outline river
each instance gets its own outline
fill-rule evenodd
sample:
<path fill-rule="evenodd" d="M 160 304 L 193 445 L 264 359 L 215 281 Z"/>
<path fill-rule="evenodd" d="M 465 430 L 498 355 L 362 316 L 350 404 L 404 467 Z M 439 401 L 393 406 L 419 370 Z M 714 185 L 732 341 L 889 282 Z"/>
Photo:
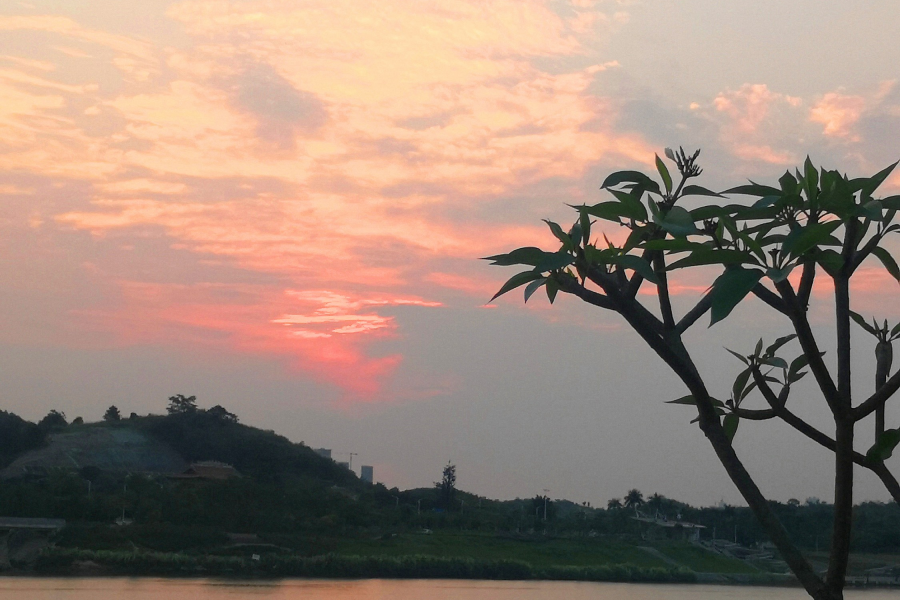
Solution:
<path fill-rule="evenodd" d="M 333 600 L 663 600 L 802 600 L 809 597 L 799 588 L 752 587 L 705 585 L 636 584 L 572 582 L 521 582 L 453 580 L 307 580 L 251 581 L 139 578 L 32 578 L 2 577 L 0 581 L 0 600 Z M 849 590 L 844 596 L 849 600 L 900 600 L 900 590 Z"/>

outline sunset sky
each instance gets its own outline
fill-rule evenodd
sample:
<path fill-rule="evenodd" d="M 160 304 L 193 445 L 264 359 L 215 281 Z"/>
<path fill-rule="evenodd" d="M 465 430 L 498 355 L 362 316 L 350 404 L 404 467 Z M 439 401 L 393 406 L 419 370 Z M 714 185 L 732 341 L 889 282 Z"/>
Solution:
<path fill-rule="evenodd" d="M 599 185 L 609 172 L 627 167 L 649 171 L 664 146 L 702 148 L 703 186 L 721 190 L 751 178 L 769 183 L 805 159 L 858 176 L 871 174 L 900 158 L 900 26 L 896 1 L 530 0 L 191 0 L 178 2 L 102 0 L 5 1 L 0 8 L 0 408 L 37 420 L 51 409 L 97 421 L 110 403 L 128 413 L 164 412 L 168 395 L 196 395 L 202 408 L 220 403 L 249 424 L 335 451 L 335 458 L 374 465 L 376 481 L 403 488 L 432 485 L 449 459 L 456 464 L 461 488 L 495 498 L 542 494 L 601 504 L 633 487 L 698 504 L 741 501 L 685 408 L 663 404 L 685 390 L 618 318 L 563 297 L 552 307 L 541 297 L 524 306 L 520 292 L 486 303 L 511 272 L 477 259 L 524 245 L 554 245 L 540 218 L 570 221 L 575 214 L 565 205 L 605 201 Z M 734 442 L 764 491 L 776 499 L 830 497 L 831 458 L 778 424 L 746 424 Z M 724 324 L 697 327 L 688 337 L 714 389 L 727 390 L 739 366 L 721 346 L 748 351 L 757 338 L 786 334 L 788 324 L 750 299 Z M 855 310 L 898 320 L 900 286 L 875 264 L 866 264 L 854 291 Z M 700 274 L 676 287 L 680 307 L 699 297 L 712 281 Z M 869 340 L 859 335 L 857 376 L 861 389 L 872 382 Z M 797 409 L 825 425 L 813 388 L 797 389 Z M 857 498 L 888 499 L 876 479 L 860 475 Z M 829 347 L 827 285 L 812 313 Z M 900 175 L 893 175 L 881 192 L 900 193 Z"/>

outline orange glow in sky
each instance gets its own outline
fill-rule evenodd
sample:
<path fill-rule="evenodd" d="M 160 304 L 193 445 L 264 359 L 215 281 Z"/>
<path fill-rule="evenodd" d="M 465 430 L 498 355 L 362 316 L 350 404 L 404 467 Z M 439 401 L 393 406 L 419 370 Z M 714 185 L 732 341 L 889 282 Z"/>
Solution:
<path fill-rule="evenodd" d="M 310 382 L 345 407 L 459 395 L 481 399 L 485 381 L 464 381 L 450 353 L 454 334 L 486 313 L 513 320 L 527 310 L 534 321 L 613 331 L 619 323 L 534 299 L 523 309 L 519 293 L 482 308 L 509 273 L 476 259 L 516 247 L 554 243 L 540 219 L 570 220 L 570 205 L 606 200 L 598 185 L 612 169 L 653 169 L 654 154 L 667 146 L 703 147 L 705 186 L 721 190 L 749 178 L 772 181 L 811 154 L 816 162 L 859 175 L 872 173 L 900 157 L 900 85 L 896 73 L 896 35 L 873 35 L 865 63 L 851 47 L 810 52 L 810 44 L 836 23 L 864 18 L 833 5 L 809 32 L 792 29 L 772 41 L 774 24 L 740 2 L 730 15 L 714 2 L 678 7 L 631 0 L 244 0 L 193 0 L 138 3 L 38 1 L 5 2 L 0 11 L 0 271 L 6 295 L 0 302 L 0 343 L 64 350 L 158 348 L 271 362 L 291 381 Z M 872 264 L 855 289 L 864 308 L 877 309 L 891 281 Z M 674 293 L 694 298 L 712 281 L 675 279 Z M 892 3 L 872 8 L 871 18 L 884 25 Z M 883 188 L 898 193 L 900 174 Z M 702 9 L 707 27 L 690 15 Z M 519 341 L 540 349 L 544 341 Z"/>

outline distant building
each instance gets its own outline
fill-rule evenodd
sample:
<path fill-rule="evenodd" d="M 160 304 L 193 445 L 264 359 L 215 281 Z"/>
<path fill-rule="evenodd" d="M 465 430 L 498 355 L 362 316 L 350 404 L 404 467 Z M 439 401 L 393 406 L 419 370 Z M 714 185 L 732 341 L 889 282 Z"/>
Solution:
<path fill-rule="evenodd" d="M 195 479 L 218 480 L 225 480 L 234 477 L 240 477 L 240 473 L 232 466 L 228 464 L 216 461 L 202 461 L 193 463 L 182 473 L 171 476 L 175 479 Z"/>
<path fill-rule="evenodd" d="M 350 463 L 348 462 L 337 462 L 338 465 L 348 469 L 350 469 Z"/>
<path fill-rule="evenodd" d="M 370 483 L 374 483 L 374 466 L 364 465 L 361 467 L 360 480 Z"/>
<path fill-rule="evenodd" d="M 632 519 L 645 524 L 642 528 L 646 527 L 642 533 L 642 537 L 649 538 L 661 537 L 666 538 L 680 537 L 687 540 L 694 541 L 699 541 L 700 537 L 700 530 L 707 528 L 699 524 L 683 521 L 679 518 L 670 521 L 666 516 L 656 513 L 653 517 L 635 510 L 635 515 Z"/>
<path fill-rule="evenodd" d="M 330 459 L 332 458 L 332 450 L 327 448 L 318 448 L 313 450 L 319 455 L 325 458 Z"/>

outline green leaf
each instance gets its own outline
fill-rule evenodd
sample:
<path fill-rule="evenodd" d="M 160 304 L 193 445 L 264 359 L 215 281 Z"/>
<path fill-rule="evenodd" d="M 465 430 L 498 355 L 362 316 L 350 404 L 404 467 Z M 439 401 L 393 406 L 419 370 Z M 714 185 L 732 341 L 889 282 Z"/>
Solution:
<path fill-rule="evenodd" d="M 797 373 L 808 365 L 808 358 L 804 353 L 792 361 L 789 367 L 789 375 L 793 375 Z"/>
<path fill-rule="evenodd" d="M 586 211 L 584 207 L 579 209 L 579 216 L 582 233 L 582 244 L 585 246 L 590 243 L 591 223 L 590 215 Z"/>
<path fill-rule="evenodd" d="M 881 221 L 883 218 L 883 206 L 881 202 L 877 200 L 871 200 L 857 207 L 857 216 L 864 217 L 873 221 Z"/>
<path fill-rule="evenodd" d="M 711 316 L 710 327 L 728 316 L 732 311 L 751 291 L 763 276 L 763 272 L 753 269 L 746 269 L 738 267 L 729 267 L 717 278 L 712 287 Z"/>
<path fill-rule="evenodd" d="M 721 194 L 733 194 L 750 195 L 762 197 L 773 195 L 782 196 L 782 190 L 769 186 L 758 184 L 752 181 L 751 180 L 750 185 L 745 185 L 739 186 L 726 190 Z"/>
<path fill-rule="evenodd" d="M 770 356 L 768 357 L 764 357 L 760 359 L 760 363 L 779 368 L 788 370 L 789 366 L 785 359 L 780 357 Z"/>
<path fill-rule="evenodd" d="M 826 249 L 818 251 L 815 256 L 816 262 L 822 266 L 828 274 L 833 275 L 837 274 L 844 267 L 844 261 L 842 256 L 837 252 L 830 249 Z"/>
<path fill-rule="evenodd" d="M 523 264 L 532 266 L 536 266 L 548 253 L 536 247 L 524 247 L 514 250 L 507 254 L 496 255 L 482 258 L 482 260 L 489 260 L 493 261 L 490 265 L 508 266 L 518 264 Z"/>
<path fill-rule="evenodd" d="M 877 246 L 872 249 L 872 254 L 879 258 L 882 263 L 891 276 L 893 276 L 896 280 L 900 281 L 900 268 L 892 256 L 884 247 Z"/>
<path fill-rule="evenodd" d="M 665 402 L 671 404 L 688 405 L 696 405 L 696 398 L 692 395 L 688 395 L 681 397 L 674 400 L 669 401 Z"/>
<path fill-rule="evenodd" d="M 749 368 L 741 372 L 734 381 L 732 391 L 732 397 L 736 404 L 741 400 L 743 393 L 751 375 L 751 369 Z"/>
<path fill-rule="evenodd" d="M 888 177 L 900 161 L 898 161 L 890 165 L 867 180 L 864 184 L 861 191 L 862 191 L 864 196 L 871 196 L 875 191 Z"/>
<path fill-rule="evenodd" d="M 544 219 L 554 236 L 561 242 L 566 250 L 573 250 L 574 246 L 571 239 L 562 229 L 557 223 Z"/>
<path fill-rule="evenodd" d="M 627 269 L 630 269 L 638 273 L 651 283 L 658 284 L 659 280 L 649 262 L 638 256 L 628 254 L 621 255 L 610 261 L 610 264 L 615 264 Z"/>
<path fill-rule="evenodd" d="M 734 413 L 729 413 L 724 418 L 722 424 L 725 434 L 729 441 L 732 442 L 733 440 L 739 424 L 739 417 Z"/>
<path fill-rule="evenodd" d="M 655 155 L 655 160 L 657 169 L 663 181 L 667 194 L 670 194 L 672 190 L 672 179 L 668 169 L 658 155 Z"/>
<path fill-rule="evenodd" d="M 547 279 L 545 287 L 549 302 L 553 304 L 559 290 L 559 284 L 553 277 Z"/>
<path fill-rule="evenodd" d="M 782 245 L 782 252 L 791 254 L 793 256 L 799 256 L 830 238 L 832 233 L 842 225 L 842 221 L 837 220 L 824 223 L 813 223 L 806 226 L 793 230 L 787 237 Z"/>
<path fill-rule="evenodd" d="M 744 356 L 730 349 L 726 348 L 725 347 L 726 350 L 745 364 L 749 364 L 749 363 L 748 359 Z"/>
<path fill-rule="evenodd" d="M 656 188 L 657 194 L 659 190 L 658 185 L 654 182 L 646 175 L 640 172 L 627 170 L 613 173 L 606 178 L 600 188 L 604 189 L 616 186 L 622 183 L 628 183 L 641 184 L 649 189 Z"/>
<path fill-rule="evenodd" d="M 688 395 L 677 399 L 664 402 L 670 404 L 688 405 L 695 406 L 696 404 L 696 398 L 692 395 Z M 710 396 L 710 401 L 712 405 L 718 408 L 725 406 L 724 403 L 717 399 Z"/>
<path fill-rule="evenodd" d="M 787 170 L 784 175 L 779 179 L 782 191 L 786 194 L 793 194 L 797 192 L 797 188 L 798 184 L 797 179 Z"/>
<path fill-rule="evenodd" d="M 797 334 L 790 334 L 785 336 L 777 338 L 773 343 L 766 348 L 766 355 L 773 355 L 777 350 L 797 337 Z"/>
<path fill-rule="evenodd" d="M 693 218 L 687 210 L 679 206 L 675 206 L 670 208 L 666 214 L 662 218 L 654 217 L 654 221 L 673 236 L 683 236 L 697 233 Z"/>
<path fill-rule="evenodd" d="M 792 384 L 798 381 L 804 377 L 808 372 L 803 370 L 802 372 L 794 373 L 793 374 L 789 373 L 788 378 L 788 384 Z"/>
<path fill-rule="evenodd" d="M 804 165 L 804 173 L 805 171 L 803 186 L 807 193 L 811 209 L 815 210 L 817 206 L 818 196 L 818 192 L 819 176 L 818 172 L 812 163 L 810 157 L 807 155 Z"/>
<path fill-rule="evenodd" d="M 751 381 L 749 385 L 744 389 L 739 400 L 742 401 L 756 388 L 756 381 Z M 739 401 L 736 399 L 736 403 Z"/>
<path fill-rule="evenodd" d="M 784 199 L 784 196 L 778 195 L 772 195 L 768 196 L 765 196 L 756 201 L 750 208 L 757 209 L 764 208 L 775 205 L 780 201 Z"/>
<path fill-rule="evenodd" d="M 714 264 L 731 265 L 752 262 L 752 258 L 748 252 L 731 249 L 710 249 L 706 247 L 694 251 L 689 255 L 669 265 L 668 270 L 674 270 L 685 267 Z"/>
<path fill-rule="evenodd" d="M 791 264 L 784 268 L 780 269 L 771 268 L 767 269 L 766 274 L 774 283 L 778 283 L 788 278 L 793 269 L 796 265 Z"/>
<path fill-rule="evenodd" d="M 875 443 L 868 451 L 866 455 L 870 460 L 884 461 L 891 457 L 894 450 L 900 441 L 900 429 L 887 429 L 878 438 Z"/>
<path fill-rule="evenodd" d="M 894 195 L 881 199 L 880 201 L 882 205 L 885 209 L 894 210 L 900 210 L 900 195 Z"/>
<path fill-rule="evenodd" d="M 616 190 L 608 190 L 617 198 L 621 204 L 624 216 L 640 221 L 646 221 L 648 217 L 647 211 L 640 199 L 640 197 L 632 193 Z"/>
<path fill-rule="evenodd" d="M 716 192 L 710 190 L 704 187 L 696 185 L 688 185 L 683 188 L 683 196 L 702 196 L 723 197 L 722 195 Z"/>
<path fill-rule="evenodd" d="M 548 279 L 544 278 L 532 282 L 527 285 L 524 292 L 524 300 L 526 304 L 535 291 L 545 284 Z"/>
<path fill-rule="evenodd" d="M 670 238 L 668 239 L 659 239 L 649 240 L 642 244 L 641 248 L 648 250 L 666 250 L 674 252 L 678 252 L 696 250 L 704 250 L 710 248 L 703 243 L 693 242 L 683 238 Z"/>
<path fill-rule="evenodd" d="M 542 261 L 535 267 L 534 271 L 541 273 L 561 269 L 573 263 L 575 259 L 572 255 L 564 251 L 553 253 L 547 253 Z"/>
<path fill-rule="evenodd" d="M 581 227 L 580 220 L 577 220 L 572 226 L 567 233 L 567 234 L 573 245 L 573 248 L 577 247 L 580 245 L 582 237 L 582 231 Z"/>
<path fill-rule="evenodd" d="M 850 317 L 860 326 L 866 331 L 872 335 L 876 335 L 876 329 L 871 326 L 861 315 L 853 311 L 849 311 Z"/>
<path fill-rule="evenodd" d="M 498 297 L 514 289 L 532 281 L 543 278 L 542 273 L 533 270 L 519 273 L 510 278 L 491 299 L 490 301 L 492 301 Z"/>
<path fill-rule="evenodd" d="M 622 203 L 613 201 L 606 201 L 592 206 L 588 206 L 583 209 L 588 215 L 609 221 L 615 222 L 619 222 L 622 217 L 628 217 L 628 210 Z"/>

